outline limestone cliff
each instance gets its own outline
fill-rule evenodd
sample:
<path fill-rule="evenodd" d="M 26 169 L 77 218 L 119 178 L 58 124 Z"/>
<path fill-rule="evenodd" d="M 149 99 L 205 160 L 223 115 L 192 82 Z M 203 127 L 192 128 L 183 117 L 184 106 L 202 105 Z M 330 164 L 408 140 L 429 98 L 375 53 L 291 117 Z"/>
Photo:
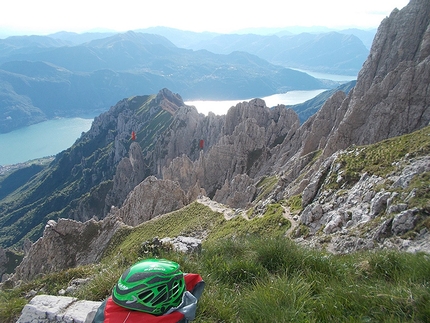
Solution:
<path fill-rule="evenodd" d="M 130 146 L 129 153 L 129 157 L 123 157 L 118 164 L 113 180 L 113 186 L 106 198 L 106 206 L 113 205 L 121 205 L 130 191 L 140 183 L 145 177 L 145 162 L 141 148 L 138 143 L 134 142 Z"/>
<path fill-rule="evenodd" d="M 187 190 L 197 183 L 207 192 L 208 196 L 213 197 L 220 188 L 227 182 L 231 181 L 237 175 L 246 174 L 254 178 L 256 173 L 263 165 L 263 161 L 267 160 L 270 153 L 270 149 L 278 145 L 287 137 L 296 131 L 299 126 L 299 122 L 297 114 L 281 105 L 270 110 L 260 98 L 247 102 L 240 103 L 230 108 L 224 119 L 223 126 L 218 136 L 219 140 L 211 146 L 210 142 L 201 152 L 196 160 L 182 156 L 178 157 L 164 167 L 162 171 L 163 178 L 179 182 L 182 187 Z M 222 203 L 228 196 L 223 194 L 217 197 L 224 196 Z M 195 140 L 199 137 L 192 137 L 188 140 Z M 243 203 L 238 203 L 243 206 Z"/>
<path fill-rule="evenodd" d="M 394 10 L 389 17 L 383 20 L 376 34 L 370 53 L 359 74 L 355 88 L 350 93 L 345 115 L 341 123 L 333 129 L 326 148 L 326 156 L 336 151 L 347 147 L 352 144 L 370 144 L 388 138 L 417 130 L 429 124 L 430 116 L 430 55 L 430 3 L 425 0 L 411 0 L 409 4 L 401 10 Z"/>

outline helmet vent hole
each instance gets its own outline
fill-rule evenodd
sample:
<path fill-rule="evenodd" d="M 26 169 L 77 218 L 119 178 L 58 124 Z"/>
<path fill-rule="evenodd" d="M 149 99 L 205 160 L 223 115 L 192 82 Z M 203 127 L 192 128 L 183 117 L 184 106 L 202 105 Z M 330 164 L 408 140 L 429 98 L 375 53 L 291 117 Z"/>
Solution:
<path fill-rule="evenodd" d="M 173 296 L 176 297 L 178 293 L 181 293 L 182 291 L 182 282 L 180 281 L 178 281 L 174 283 L 172 287 L 172 291 L 171 291 Z"/>
<path fill-rule="evenodd" d="M 145 291 L 139 294 L 138 296 L 141 301 L 146 302 L 150 302 L 153 297 L 154 297 L 154 293 L 153 292 L 149 290 L 150 291 Z"/>
<path fill-rule="evenodd" d="M 161 286 L 157 288 L 158 294 L 154 299 L 152 303 L 155 305 L 157 304 L 161 304 L 167 301 L 168 301 L 168 294 L 166 288 L 167 287 Z"/>

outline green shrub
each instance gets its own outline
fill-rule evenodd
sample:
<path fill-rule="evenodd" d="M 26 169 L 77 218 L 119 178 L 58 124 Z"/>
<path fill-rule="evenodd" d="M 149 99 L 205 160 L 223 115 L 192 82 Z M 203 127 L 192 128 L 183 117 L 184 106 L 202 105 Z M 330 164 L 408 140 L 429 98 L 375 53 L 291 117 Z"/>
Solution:
<path fill-rule="evenodd" d="M 302 209 L 302 196 L 300 193 L 299 195 L 295 195 L 290 197 L 287 201 L 287 205 L 292 213 L 299 213 Z"/>

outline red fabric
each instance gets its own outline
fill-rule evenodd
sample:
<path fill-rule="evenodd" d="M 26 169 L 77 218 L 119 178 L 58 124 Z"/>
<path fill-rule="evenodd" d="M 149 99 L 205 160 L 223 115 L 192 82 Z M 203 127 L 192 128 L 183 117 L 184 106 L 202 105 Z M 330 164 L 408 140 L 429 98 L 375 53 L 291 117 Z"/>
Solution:
<path fill-rule="evenodd" d="M 196 284 L 202 281 L 202 277 L 198 274 L 189 273 L 184 276 L 184 278 L 186 286 L 186 290 L 191 292 L 194 288 Z"/>
<path fill-rule="evenodd" d="M 171 314 L 165 315 L 157 316 L 142 312 L 130 310 L 123 307 L 119 306 L 113 302 L 112 297 L 109 298 L 106 304 L 105 313 L 104 311 L 105 316 L 104 323 L 143 323 L 141 322 L 149 323 L 176 323 L 185 317 L 181 312 L 172 312 Z"/>

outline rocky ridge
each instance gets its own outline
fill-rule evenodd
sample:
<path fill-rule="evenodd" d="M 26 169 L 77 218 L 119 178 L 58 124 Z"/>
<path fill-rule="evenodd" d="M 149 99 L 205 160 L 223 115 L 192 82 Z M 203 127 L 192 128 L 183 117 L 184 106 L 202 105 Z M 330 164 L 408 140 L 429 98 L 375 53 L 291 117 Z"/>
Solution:
<path fill-rule="evenodd" d="M 330 178 L 336 177 L 337 181 L 341 181 L 342 174 L 337 160 L 333 159 L 328 172 L 323 180 L 316 193 L 305 190 L 302 195 L 305 200 L 307 194 L 314 196 L 301 213 L 299 223 L 307 228 L 304 234 L 298 229 L 295 234 L 299 237 L 297 242 L 316 247 L 323 247 L 335 253 L 346 253 L 361 250 L 367 250 L 385 248 L 413 252 L 420 251 L 430 253 L 430 230 L 425 226 L 416 226 L 430 215 L 428 207 L 421 209 L 409 205 L 412 199 L 417 193 L 410 186 L 412 178 L 430 172 L 430 157 L 406 158 L 395 165 L 395 170 L 385 177 L 363 173 L 358 181 L 349 188 L 338 190 L 330 189 Z M 351 152 L 341 152 L 340 154 L 353 153 Z M 318 176 L 315 181 L 322 180 Z"/>
<path fill-rule="evenodd" d="M 225 185 L 229 184 L 237 176 L 246 180 L 247 177 L 254 177 L 262 162 L 270 152 L 270 148 L 280 144 L 290 133 L 294 133 L 299 126 L 299 121 L 297 115 L 294 111 L 281 106 L 269 109 L 261 99 L 255 99 L 248 102 L 240 103 L 229 109 L 217 142 L 202 151 L 196 160 L 182 156 L 176 158 L 162 169 L 162 177 L 180 183 L 181 187 L 187 190 L 194 187 L 197 182 L 211 198 Z M 247 202 L 239 201 L 237 206 L 245 206 Z M 252 199 L 252 195 L 246 199 Z M 219 201 L 225 203 L 224 199 Z"/>

